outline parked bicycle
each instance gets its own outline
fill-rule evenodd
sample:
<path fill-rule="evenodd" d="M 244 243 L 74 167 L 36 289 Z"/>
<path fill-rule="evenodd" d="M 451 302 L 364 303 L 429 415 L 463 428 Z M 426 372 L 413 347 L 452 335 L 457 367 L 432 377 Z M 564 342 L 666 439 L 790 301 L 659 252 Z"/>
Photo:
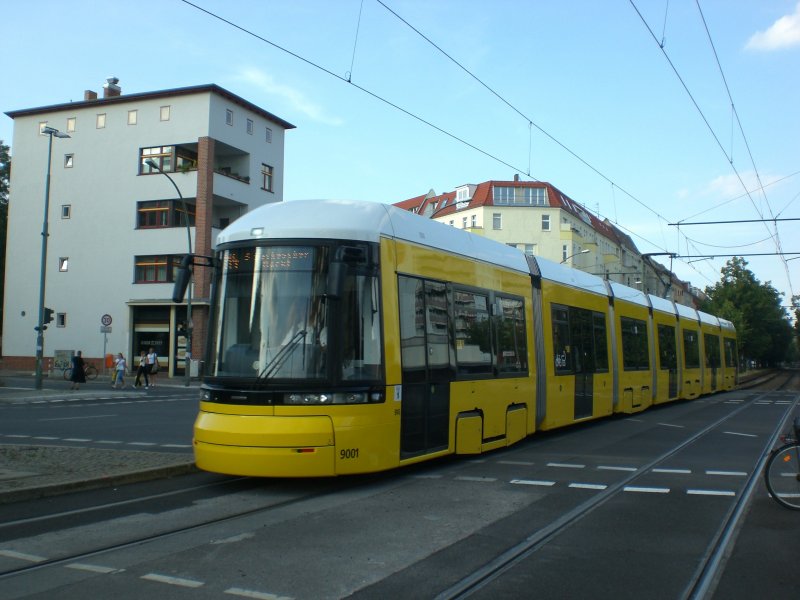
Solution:
<path fill-rule="evenodd" d="M 86 364 L 84 369 L 86 380 L 93 380 L 97 378 L 98 374 L 98 369 L 94 365 L 90 364 Z M 73 368 L 69 367 L 63 370 L 63 376 L 65 380 L 71 380 L 72 370 Z"/>
<path fill-rule="evenodd" d="M 789 433 L 780 437 L 784 444 L 771 452 L 766 464 L 764 474 L 767 488 L 773 499 L 786 508 L 800 510 L 800 417 L 796 417 L 793 424 L 794 433 Z"/>

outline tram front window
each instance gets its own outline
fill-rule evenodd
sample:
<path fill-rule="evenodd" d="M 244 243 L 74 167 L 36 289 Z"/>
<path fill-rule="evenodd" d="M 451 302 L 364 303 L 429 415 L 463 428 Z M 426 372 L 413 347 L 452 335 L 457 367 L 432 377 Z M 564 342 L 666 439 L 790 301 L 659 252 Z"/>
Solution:
<path fill-rule="evenodd" d="M 375 381 L 381 373 L 380 318 L 377 278 L 344 270 L 337 298 L 328 294 L 331 248 L 322 246 L 266 246 L 230 249 L 223 253 L 218 299 L 219 310 L 216 335 L 216 353 L 213 374 L 219 377 L 256 378 L 266 381 L 277 380 L 314 381 Z"/>

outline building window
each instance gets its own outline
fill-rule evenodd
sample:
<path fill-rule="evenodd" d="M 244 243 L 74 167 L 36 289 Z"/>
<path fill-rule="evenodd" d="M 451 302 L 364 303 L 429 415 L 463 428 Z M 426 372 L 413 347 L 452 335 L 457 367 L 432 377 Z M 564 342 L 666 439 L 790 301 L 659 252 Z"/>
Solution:
<path fill-rule="evenodd" d="M 247 119 L 246 126 L 247 134 L 252 135 L 253 133 L 254 127 L 254 123 L 252 119 Z"/>
<path fill-rule="evenodd" d="M 449 220 L 449 224 L 450 226 L 454 226 L 454 220 Z"/>
<path fill-rule="evenodd" d="M 135 257 L 135 283 L 166 283 L 173 282 L 182 257 L 179 255 L 154 255 L 150 256 L 139 256 Z"/>
<path fill-rule="evenodd" d="M 499 186 L 493 188 L 493 203 L 497 205 L 507 205 L 548 206 L 546 188 L 538 187 L 527 187 Z"/>
<path fill-rule="evenodd" d="M 524 253 L 529 256 L 534 256 L 536 252 L 536 244 L 525 244 L 524 247 Z"/>
<path fill-rule="evenodd" d="M 67 272 L 68 270 L 69 262 L 69 258 L 67 257 L 60 257 L 59 260 L 58 264 L 58 268 L 59 272 Z"/>
<path fill-rule="evenodd" d="M 563 246 L 562 244 L 562 261 L 560 262 L 565 262 L 567 259 L 569 255 L 568 254 L 568 247 L 565 243 Z"/>
<path fill-rule="evenodd" d="M 502 228 L 502 214 L 500 213 L 493 213 L 493 229 L 496 230 L 501 230 Z"/>
<path fill-rule="evenodd" d="M 137 228 L 149 228 L 186 227 L 186 211 L 188 211 L 189 217 L 189 226 L 195 226 L 195 205 L 187 202 L 185 211 L 183 204 L 180 200 L 160 200 L 158 201 L 145 201 L 137 203 Z"/>
<path fill-rule="evenodd" d="M 167 106 L 161 106 L 160 109 L 160 121 L 169 121 L 170 119 L 171 108 L 168 104 Z"/>
<path fill-rule="evenodd" d="M 75 131 L 76 123 L 76 117 L 72 117 L 67 119 L 66 130 L 69 134 Z"/>
<path fill-rule="evenodd" d="M 73 168 L 74 154 L 65 154 L 64 157 L 64 167 L 67 168 Z"/>
<path fill-rule="evenodd" d="M 60 328 L 62 328 L 66 327 L 67 318 L 67 314 L 65 313 L 57 313 L 56 316 L 56 326 Z"/>
<path fill-rule="evenodd" d="M 542 215 L 541 220 L 542 231 L 550 231 L 550 215 Z"/>
<path fill-rule="evenodd" d="M 471 226 L 472 228 L 476 228 L 477 226 L 477 215 L 473 214 L 472 216 L 471 214 Z"/>
<path fill-rule="evenodd" d="M 272 129 L 268 127 L 266 129 L 266 138 L 265 138 L 267 143 L 272 143 Z"/>
<path fill-rule="evenodd" d="M 137 123 L 138 115 L 138 111 L 136 110 L 129 110 L 128 113 L 128 125 L 136 125 Z"/>
<path fill-rule="evenodd" d="M 261 173 L 262 175 L 262 189 L 266 191 L 273 192 L 274 167 L 262 163 Z"/>
<path fill-rule="evenodd" d="M 105 128 L 106 124 L 106 115 L 107 114 L 103 113 L 101 114 L 97 114 L 96 117 L 96 128 L 99 129 Z"/>
<path fill-rule="evenodd" d="M 166 172 L 195 170 L 197 167 L 197 153 L 183 146 L 161 146 L 163 147 L 142 148 L 140 152 L 140 174 L 147 174 L 158 173 L 158 171 L 149 165 L 147 161 L 152 160 L 158 165 L 160 169 Z"/>
<path fill-rule="evenodd" d="M 469 187 L 463 187 L 458 189 L 457 188 L 456 197 L 456 201 L 461 202 L 469 200 Z"/>
<path fill-rule="evenodd" d="M 462 218 L 462 228 L 465 229 L 467 228 L 467 217 L 465 216 L 463 217 Z"/>
<path fill-rule="evenodd" d="M 69 219 L 71 216 L 71 205 L 62 205 L 61 208 L 61 218 L 64 219 Z"/>
<path fill-rule="evenodd" d="M 226 114 L 225 121 L 227 125 L 232 126 L 233 124 L 233 111 L 230 109 L 226 109 Z"/>

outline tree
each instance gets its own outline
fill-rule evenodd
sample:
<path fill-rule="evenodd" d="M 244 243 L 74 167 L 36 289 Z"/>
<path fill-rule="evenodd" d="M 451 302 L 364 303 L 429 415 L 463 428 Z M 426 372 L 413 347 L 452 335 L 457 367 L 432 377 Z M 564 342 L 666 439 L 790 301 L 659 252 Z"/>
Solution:
<path fill-rule="evenodd" d="M 779 292 L 768 282 L 762 284 L 747 267 L 748 263 L 742 257 L 732 257 L 721 270 L 722 280 L 713 286 L 707 287 L 705 291 L 709 299 L 701 306 L 701 310 L 732 321 L 737 329 L 739 356 L 746 360 L 753 360 L 765 366 L 774 366 L 790 358 L 793 348 L 793 329 L 786 311 L 782 306 L 783 294 Z"/>
<path fill-rule="evenodd" d="M 4 278 L 5 265 L 7 228 L 8 216 L 8 197 L 10 173 L 11 166 L 10 159 L 9 147 L 0 140 L 0 332 L 2 329 L 2 325 L 4 290 Z"/>

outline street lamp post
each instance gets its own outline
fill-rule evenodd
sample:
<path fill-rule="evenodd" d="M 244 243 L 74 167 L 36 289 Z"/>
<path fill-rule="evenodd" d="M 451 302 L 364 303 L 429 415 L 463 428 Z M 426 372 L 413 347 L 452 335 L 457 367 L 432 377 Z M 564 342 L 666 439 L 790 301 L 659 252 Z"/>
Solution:
<path fill-rule="evenodd" d="M 40 278 L 38 312 L 38 319 L 36 345 L 35 389 L 43 389 L 43 360 L 44 338 L 45 290 L 47 255 L 49 201 L 50 191 L 52 147 L 53 137 L 64 138 L 70 138 L 69 135 L 49 126 L 41 128 L 41 133 L 48 136 L 48 152 L 45 184 L 44 211 L 41 246 Z"/>
<path fill-rule="evenodd" d="M 572 254 L 566 257 L 562 260 L 560 264 L 564 264 L 570 259 L 577 255 L 586 254 L 590 252 L 590 249 L 584 249 L 580 251 Z"/>
<path fill-rule="evenodd" d="M 192 306 L 192 270 L 189 268 L 189 283 L 187 287 L 187 310 L 186 333 L 185 372 L 185 386 L 190 386 L 191 374 L 190 370 L 193 333 Z M 185 217 L 186 223 L 188 250 L 188 254 L 192 255 L 191 229 L 189 219 L 189 214 L 186 202 L 179 188 L 173 179 L 165 172 L 160 167 L 153 159 L 147 159 L 145 163 L 163 175 L 171 182 L 177 193 L 181 201 Z"/>

